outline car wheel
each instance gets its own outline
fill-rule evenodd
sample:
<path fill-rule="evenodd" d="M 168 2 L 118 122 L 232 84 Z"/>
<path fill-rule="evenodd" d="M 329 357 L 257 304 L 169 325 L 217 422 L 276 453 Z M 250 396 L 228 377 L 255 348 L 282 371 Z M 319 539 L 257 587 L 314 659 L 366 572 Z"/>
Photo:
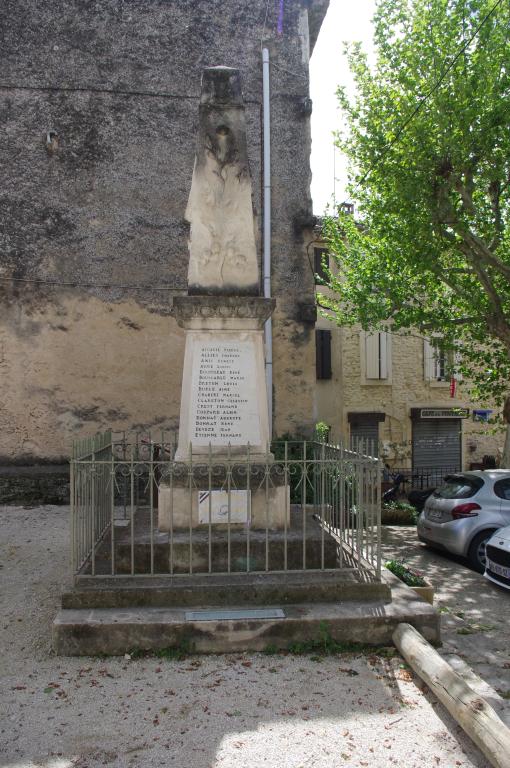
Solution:
<path fill-rule="evenodd" d="M 485 551 L 486 544 L 493 534 L 495 529 L 481 532 L 474 537 L 469 547 L 467 558 L 469 563 L 472 568 L 480 573 L 485 571 L 486 558 Z"/>

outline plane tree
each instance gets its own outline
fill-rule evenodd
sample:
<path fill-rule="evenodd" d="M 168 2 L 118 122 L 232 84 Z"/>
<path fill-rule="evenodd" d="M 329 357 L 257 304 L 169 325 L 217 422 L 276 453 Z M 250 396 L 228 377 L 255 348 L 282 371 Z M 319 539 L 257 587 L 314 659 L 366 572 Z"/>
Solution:
<path fill-rule="evenodd" d="M 374 19 L 375 62 L 370 62 L 358 43 L 347 50 L 356 86 L 355 96 L 350 99 L 344 89 L 337 90 L 344 122 L 335 139 L 349 160 L 349 193 L 356 206 L 356 221 L 341 208 L 324 220 L 324 231 L 338 268 L 328 272 L 329 290 L 321 296 L 320 303 L 341 325 L 359 323 L 365 330 L 391 328 L 393 333 L 419 333 L 429 337 L 440 336 L 442 346 L 459 350 L 460 369 L 470 382 L 473 397 L 501 406 L 507 426 L 503 466 L 510 466 L 510 8 L 508 2 L 478 0 L 379 0 Z"/>

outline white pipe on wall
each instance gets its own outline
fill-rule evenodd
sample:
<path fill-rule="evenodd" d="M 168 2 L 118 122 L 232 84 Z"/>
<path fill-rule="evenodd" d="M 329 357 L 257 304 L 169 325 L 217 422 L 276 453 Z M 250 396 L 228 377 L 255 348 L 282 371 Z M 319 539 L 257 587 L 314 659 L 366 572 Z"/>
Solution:
<path fill-rule="evenodd" d="M 271 298 L 271 173 L 270 140 L 270 85 L 269 52 L 265 47 L 262 52 L 263 72 L 263 285 L 264 297 Z M 266 321 L 264 328 L 265 346 L 265 366 L 270 438 L 272 435 L 273 409 L 273 366 L 272 343 L 272 322 L 271 317 Z"/>

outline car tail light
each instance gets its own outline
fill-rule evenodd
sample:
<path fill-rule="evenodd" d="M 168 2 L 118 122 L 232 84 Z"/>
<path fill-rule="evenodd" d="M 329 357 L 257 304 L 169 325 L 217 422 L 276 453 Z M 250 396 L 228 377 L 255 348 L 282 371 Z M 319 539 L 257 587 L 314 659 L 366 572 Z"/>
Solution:
<path fill-rule="evenodd" d="M 460 519 L 464 518 L 477 516 L 478 512 L 475 510 L 479 510 L 482 508 L 478 504 L 473 502 L 469 502 L 457 506 L 452 509 L 451 514 L 453 519 Z"/>

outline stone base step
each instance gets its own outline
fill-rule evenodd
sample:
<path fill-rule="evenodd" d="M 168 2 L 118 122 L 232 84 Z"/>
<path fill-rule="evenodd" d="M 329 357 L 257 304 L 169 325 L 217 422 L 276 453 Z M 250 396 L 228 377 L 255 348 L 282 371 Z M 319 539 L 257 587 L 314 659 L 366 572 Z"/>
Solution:
<path fill-rule="evenodd" d="M 398 623 L 408 622 L 417 628 L 428 641 L 439 643 L 439 614 L 407 588 L 395 588 L 391 604 L 381 602 L 302 603 L 282 606 L 285 618 L 217 618 L 213 620 L 187 620 L 187 609 L 146 607 L 126 609 L 62 609 L 53 624 L 53 640 L 55 652 L 62 655 L 91 655 L 102 654 L 117 655 L 136 650 L 154 650 L 175 647 L 185 647 L 196 653 L 217 653 L 237 651 L 262 651 L 268 648 L 285 649 L 292 643 L 314 640 L 323 636 L 326 627 L 329 634 L 336 642 L 375 645 L 392 644 L 392 633 Z M 244 607 L 230 605 L 229 610 Z M 213 607 L 204 605 L 203 610 Z"/>
<path fill-rule="evenodd" d="M 368 575 L 363 582 L 357 572 L 341 571 L 302 571 L 300 572 L 275 573 L 215 574 L 155 578 L 131 577 L 115 579 L 79 577 L 74 587 L 63 592 L 62 605 L 63 609 L 100 608 L 172 607 L 198 606 L 269 605 L 307 602 L 358 601 L 391 601 L 391 591 L 387 583 L 368 580 Z"/>

